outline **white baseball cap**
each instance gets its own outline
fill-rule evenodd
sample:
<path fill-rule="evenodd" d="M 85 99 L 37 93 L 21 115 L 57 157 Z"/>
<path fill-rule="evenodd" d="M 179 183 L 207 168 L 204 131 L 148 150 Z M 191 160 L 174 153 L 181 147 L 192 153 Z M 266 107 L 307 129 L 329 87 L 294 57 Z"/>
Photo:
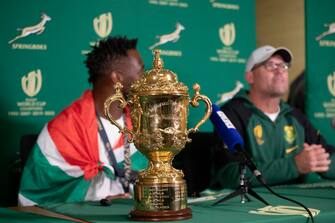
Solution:
<path fill-rule="evenodd" d="M 292 59 L 292 54 L 290 50 L 284 47 L 281 47 L 275 48 L 269 45 L 265 45 L 265 46 L 260 47 L 253 51 L 248 60 L 246 66 L 246 72 L 251 71 L 254 67 L 254 66 L 263 62 L 270 58 L 272 56 L 276 54 L 280 55 L 286 63 L 290 63 Z"/>

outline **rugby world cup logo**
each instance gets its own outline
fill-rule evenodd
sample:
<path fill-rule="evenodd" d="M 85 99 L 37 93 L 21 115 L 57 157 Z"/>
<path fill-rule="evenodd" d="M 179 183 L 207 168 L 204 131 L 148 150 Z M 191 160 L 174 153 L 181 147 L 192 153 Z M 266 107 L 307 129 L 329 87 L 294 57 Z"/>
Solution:
<path fill-rule="evenodd" d="M 335 72 L 334 70 L 333 74 L 328 75 L 327 80 L 328 89 L 331 94 L 331 95 L 335 97 Z"/>
<path fill-rule="evenodd" d="M 38 94 L 41 88 L 42 84 L 42 78 L 41 71 L 39 68 L 38 70 L 29 72 L 27 75 L 22 77 L 21 80 L 21 85 L 24 92 L 27 96 L 32 97 Z"/>
<path fill-rule="evenodd" d="M 111 33 L 113 25 L 112 17 L 112 13 L 110 12 L 106 13 L 104 13 L 95 18 L 94 17 L 93 23 L 94 29 L 97 34 L 100 38 L 104 38 L 108 36 Z"/>
<path fill-rule="evenodd" d="M 225 24 L 225 25 L 219 29 L 219 35 L 222 42 L 225 46 L 231 46 L 235 41 L 236 34 L 235 27 L 234 23 Z"/>

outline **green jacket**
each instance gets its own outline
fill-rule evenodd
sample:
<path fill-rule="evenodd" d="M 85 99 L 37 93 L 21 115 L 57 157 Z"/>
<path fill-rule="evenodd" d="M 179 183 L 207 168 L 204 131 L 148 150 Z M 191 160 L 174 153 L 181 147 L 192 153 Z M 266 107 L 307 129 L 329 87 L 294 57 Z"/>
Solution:
<path fill-rule="evenodd" d="M 335 149 L 332 145 L 327 145 L 324 139 L 302 114 L 298 110 L 294 109 L 284 102 L 280 102 L 280 112 L 274 123 L 266 115 L 252 104 L 249 100 L 247 91 L 242 90 L 231 100 L 221 107 L 222 110 L 231 121 L 242 136 L 245 144 L 245 149 L 261 172 L 266 182 L 270 185 L 278 184 L 295 183 L 306 177 L 299 174 L 293 157 L 302 150 L 304 142 L 311 144 L 322 144 L 331 155 L 332 162 L 330 170 L 326 173 L 322 173 L 322 177 L 335 178 Z M 225 147 L 224 143 L 217 135 L 213 157 L 214 164 L 213 173 L 214 175 L 212 185 L 220 188 L 225 187 L 233 188 L 239 186 L 239 163 L 241 156 L 237 154 L 230 154 Z M 249 170 L 246 175 L 250 178 L 251 185 L 255 186 L 260 184 Z M 310 178 L 312 176 L 320 178 L 318 174 L 308 174 Z"/>

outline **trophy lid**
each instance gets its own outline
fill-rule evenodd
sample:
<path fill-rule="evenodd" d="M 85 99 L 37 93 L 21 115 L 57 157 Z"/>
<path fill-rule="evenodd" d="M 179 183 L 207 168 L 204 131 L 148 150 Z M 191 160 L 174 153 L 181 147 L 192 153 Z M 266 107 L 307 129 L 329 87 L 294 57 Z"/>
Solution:
<path fill-rule="evenodd" d="M 130 91 L 132 94 L 143 95 L 162 95 L 162 94 L 188 95 L 188 87 L 181 82 L 178 82 L 177 75 L 173 72 L 164 68 L 163 61 L 160 57 L 160 50 L 154 50 L 155 56 L 154 54 L 153 69 L 146 71 L 144 76 L 133 84 Z"/>

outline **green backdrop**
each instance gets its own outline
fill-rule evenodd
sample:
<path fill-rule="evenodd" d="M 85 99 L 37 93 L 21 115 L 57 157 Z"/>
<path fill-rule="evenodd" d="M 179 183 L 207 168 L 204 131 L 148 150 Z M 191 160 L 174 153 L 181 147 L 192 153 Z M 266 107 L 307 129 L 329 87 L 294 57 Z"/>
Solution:
<path fill-rule="evenodd" d="M 306 109 L 308 117 L 316 128 L 318 128 L 321 132 L 331 144 L 335 145 L 335 78 L 335 15 L 334 11 L 335 7 L 335 1 L 331 0 L 305 0 L 306 32 L 306 94 L 307 105 Z"/>
<path fill-rule="evenodd" d="M 52 118 L 81 94 L 89 86 L 87 82 L 87 72 L 83 62 L 91 44 L 106 36 L 121 34 L 139 38 L 138 48 L 142 55 L 147 69 L 151 68 L 152 54 L 148 48 L 159 40 L 156 36 L 176 32 L 176 24 L 179 23 L 185 28 L 179 32 L 179 39 L 175 42 L 171 41 L 159 46 L 166 68 L 176 72 L 180 81 L 184 82 L 190 89 L 190 95 L 193 95 L 192 84 L 198 82 L 201 86 L 201 91 L 215 102 L 218 98 L 218 94 L 234 89 L 236 80 L 243 80 L 245 63 L 249 54 L 255 47 L 255 7 L 254 0 L 129 0 L 101 0 L 97 1 L 81 0 L 13 0 L 1 5 L 0 16 L 1 23 L 0 48 L 2 55 L 0 65 L 1 140 L 0 145 L 1 151 L 0 160 L 1 176 L 0 205 L 13 205 L 15 193 L 15 173 L 19 171 L 17 163 L 19 159 L 19 144 L 21 136 L 25 134 L 37 134 L 46 122 Z M 190 110 L 189 127 L 193 127 L 204 113 L 204 105 L 200 108 Z M 212 131 L 212 126 L 207 122 L 200 131 Z"/>

